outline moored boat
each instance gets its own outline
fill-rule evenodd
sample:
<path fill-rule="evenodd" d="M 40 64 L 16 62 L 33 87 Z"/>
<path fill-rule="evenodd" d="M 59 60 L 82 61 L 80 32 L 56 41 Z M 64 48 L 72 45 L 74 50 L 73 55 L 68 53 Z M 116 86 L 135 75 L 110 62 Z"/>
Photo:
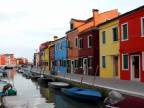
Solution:
<path fill-rule="evenodd" d="M 61 91 L 65 94 L 76 99 L 78 99 L 89 102 L 93 102 L 100 101 L 102 98 L 102 94 L 98 91 L 93 90 L 89 89 L 84 89 L 76 87 L 71 87 L 73 88 L 62 88 Z"/>
<path fill-rule="evenodd" d="M 59 88 L 69 87 L 70 85 L 68 83 L 60 82 L 49 82 L 49 84 L 48 84 L 50 87 L 58 89 Z"/>

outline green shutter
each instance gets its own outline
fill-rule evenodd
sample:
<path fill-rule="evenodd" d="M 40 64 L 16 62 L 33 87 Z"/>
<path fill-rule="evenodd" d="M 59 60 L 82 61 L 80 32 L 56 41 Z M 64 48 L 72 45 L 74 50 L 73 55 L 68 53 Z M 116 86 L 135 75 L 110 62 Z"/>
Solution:
<path fill-rule="evenodd" d="M 123 61 L 124 69 L 128 69 L 128 55 L 123 55 Z"/>
<path fill-rule="evenodd" d="M 114 27 L 116 28 L 113 28 L 113 41 L 118 41 L 118 27 Z"/>
<path fill-rule="evenodd" d="M 105 56 L 102 56 L 102 67 L 105 68 L 106 66 L 106 60 Z"/>
<path fill-rule="evenodd" d="M 123 37 L 124 41 L 126 39 L 128 39 L 128 34 L 127 30 L 128 32 L 127 24 L 124 24 L 123 27 Z"/>

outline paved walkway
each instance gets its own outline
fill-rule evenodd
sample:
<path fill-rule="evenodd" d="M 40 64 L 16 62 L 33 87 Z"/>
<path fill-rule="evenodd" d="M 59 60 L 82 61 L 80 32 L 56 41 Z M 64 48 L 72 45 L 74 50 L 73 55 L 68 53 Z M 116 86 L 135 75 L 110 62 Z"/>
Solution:
<path fill-rule="evenodd" d="M 105 88 L 107 89 L 119 91 L 124 93 L 129 94 L 136 96 L 143 96 L 144 98 L 144 83 L 137 82 L 131 81 L 121 80 L 117 79 L 103 78 L 85 75 L 86 76 L 76 74 L 70 75 L 72 74 L 66 74 L 68 75 L 63 76 L 65 75 L 60 75 L 56 76 L 56 77 L 65 79 L 74 81 L 79 82 L 81 82 L 82 79 L 82 83 L 94 86 Z"/>
<path fill-rule="evenodd" d="M 144 97 L 144 83 L 142 83 L 134 81 L 129 81 L 117 79 L 103 78 L 91 76 L 85 75 L 85 76 L 77 74 L 68 74 L 64 75 L 58 75 L 53 77 L 55 77 L 64 79 L 73 81 L 78 82 L 82 82 L 82 83 L 94 86 L 105 88 L 107 89 L 119 91 L 124 93 L 129 94 L 136 96 L 140 96 Z M 35 70 L 36 73 L 41 73 L 39 72 Z"/>

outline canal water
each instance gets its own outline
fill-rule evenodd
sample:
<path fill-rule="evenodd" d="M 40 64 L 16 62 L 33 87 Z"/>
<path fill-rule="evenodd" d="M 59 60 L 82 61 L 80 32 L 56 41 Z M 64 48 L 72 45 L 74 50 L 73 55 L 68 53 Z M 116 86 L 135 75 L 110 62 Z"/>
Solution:
<path fill-rule="evenodd" d="M 23 99 L 25 98 L 29 98 L 29 99 L 33 100 L 37 98 L 38 99 L 37 102 L 43 101 L 42 104 L 47 104 L 47 106 L 43 107 L 42 106 L 38 108 L 52 108 L 50 107 L 49 107 L 49 103 L 54 103 L 53 108 L 103 108 L 102 104 L 98 103 L 88 103 L 79 101 L 71 98 L 62 94 L 60 90 L 55 90 L 47 86 L 42 86 L 37 83 L 37 81 L 34 81 L 30 79 L 25 78 L 21 73 L 17 73 L 15 69 L 11 70 L 9 70 L 8 77 L 3 79 L 5 80 L 12 84 L 17 91 L 17 97 L 19 97 Z M 18 102 L 15 104 L 19 104 Z M 38 107 L 34 107 L 32 108 L 36 108 Z M 17 108 L 19 107 L 14 107 Z M 12 100 L 14 100 L 13 98 Z"/>

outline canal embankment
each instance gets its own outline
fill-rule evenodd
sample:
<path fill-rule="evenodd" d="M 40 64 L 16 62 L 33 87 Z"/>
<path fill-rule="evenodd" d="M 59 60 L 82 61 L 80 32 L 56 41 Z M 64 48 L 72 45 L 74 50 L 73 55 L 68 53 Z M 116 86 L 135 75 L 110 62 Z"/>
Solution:
<path fill-rule="evenodd" d="M 81 87 L 86 87 L 94 89 L 100 89 L 100 90 L 105 92 L 103 93 L 108 93 L 109 91 L 114 90 L 119 92 L 123 94 L 139 97 L 144 98 L 144 89 L 143 91 L 144 84 L 136 81 L 131 81 L 123 80 L 108 78 L 102 78 L 94 76 L 87 75 L 73 74 L 68 73 L 66 74 L 59 74 L 55 75 L 45 74 L 45 72 L 41 72 L 41 70 L 37 69 L 38 70 L 35 69 L 31 70 L 31 71 L 36 74 L 41 74 L 41 73 L 45 76 L 49 78 L 52 78 L 56 80 L 62 80 Z"/>

